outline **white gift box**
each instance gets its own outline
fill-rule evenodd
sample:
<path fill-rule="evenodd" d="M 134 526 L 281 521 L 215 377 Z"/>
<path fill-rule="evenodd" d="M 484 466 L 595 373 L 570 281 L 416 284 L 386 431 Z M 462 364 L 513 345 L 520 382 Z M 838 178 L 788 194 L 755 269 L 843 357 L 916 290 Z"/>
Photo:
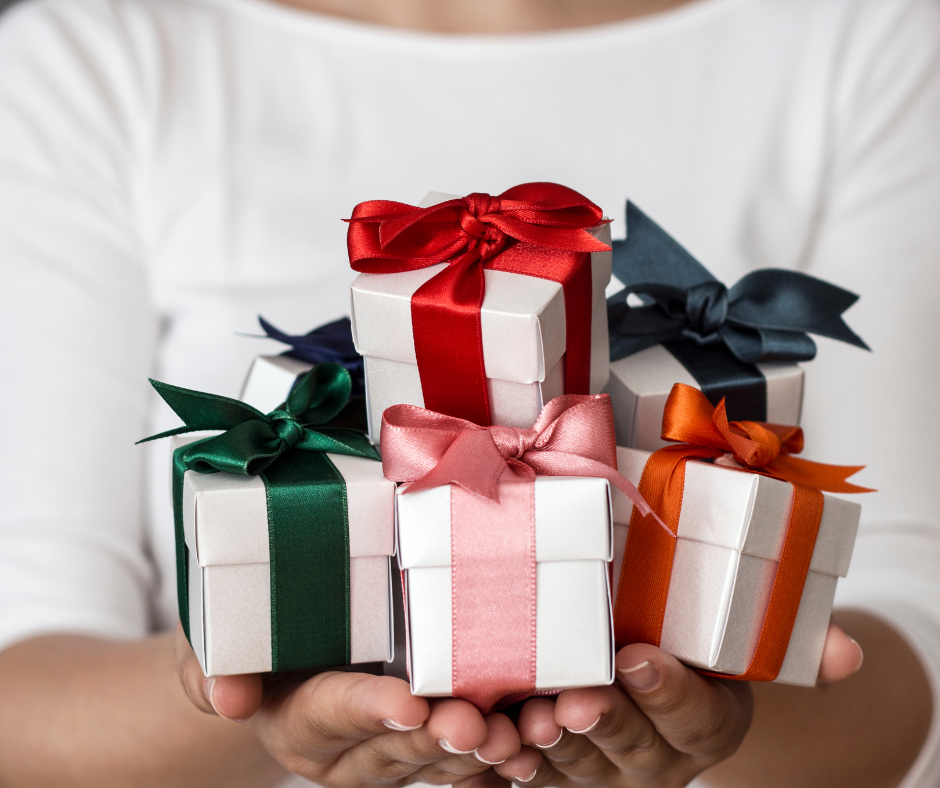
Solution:
<path fill-rule="evenodd" d="M 483 350 L 493 424 L 525 428 L 533 426 L 544 403 L 564 393 L 564 357 L 566 346 L 566 326 L 563 287 L 557 282 L 501 271 L 485 270 L 486 290 L 481 310 Z M 359 274 L 351 286 L 352 333 L 357 351 L 365 357 L 366 394 L 371 438 L 377 444 L 383 411 L 394 404 L 425 406 L 417 364 L 411 318 L 411 297 L 419 287 L 446 267 L 444 263 L 417 270 L 393 274 Z M 611 273 L 611 251 L 591 253 L 593 284 L 592 333 L 590 393 L 599 393 L 607 383 L 609 372 L 609 352 L 605 292 Z M 588 230 L 603 243 L 610 244 L 609 224 Z M 454 197 L 432 192 L 420 204 L 424 208 Z"/>
<path fill-rule="evenodd" d="M 609 485 L 605 479 L 574 477 L 537 477 L 535 481 L 536 598 L 536 691 L 611 684 L 613 680 L 613 640 L 610 589 L 610 564 L 612 543 Z M 398 556 L 405 590 L 409 669 L 412 693 L 424 696 L 448 696 L 452 694 L 452 664 L 451 485 L 397 495 Z M 494 624 L 500 612 L 494 611 Z"/>
<path fill-rule="evenodd" d="M 207 677 L 272 671 L 271 636 L 271 585 L 268 522 L 265 486 L 259 477 L 222 473 L 202 474 L 186 470 L 183 491 L 183 522 L 188 559 L 188 589 L 191 644 Z M 394 483 L 385 478 L 379 461 L 350 456 L 327 454 L 346 482 L 349 529 L 351 664 L 388 661 L 393 657 L 392 604 L 390 588 L 391 558 L 394 554 Z M 172 438 L 173 450 L 196 439 L 189 435 Z"/>
<path fill-rule="evenodd" d="M 261 355 L 254 358 L 238 399 L 266 414 L 271 412 L 285 402 L 296 380 L 314 366 L 310 363 L 282 355 Z"/>
<path fill-rule="evenodd" d="M 685 366 L 662 345 L 656 345 L 611 363 L 609 380 L 604 391 L 610 395 L 615 419 L 615 425 L 618 444 L 647 451 L 654 451 L 668 444 L 661 439 L 663 413 L 667 398 L 675 383 L 682 383 L 701 390 L 700 385 Z M 802 403 L 804 372 L 798 364 L 782 362 L 768 362 L 755 365 L 766 380 L 767 402 L 767 422 L 786 425 L 799 425 Z"/>
<path fill-rule="evenodd" d="M 682 507 L 677 530 L 677 542 L 663 625 L 660 647 L 692 666 L 732 675 L 745 673 L 756 650 L 788 525 L 794 488 L 787 482 L 708 463 L 690 460 L 686 465 Z M 815 685 L 838 579 L 847 573 L 859 522 L 861 505 L 824 493 L 824 510 L 812 559 L 789 645 L 777 682 L 807 686 Z M 633 504 L 616 488 L 612 495 L 615 526 L 614 581 L 618 585 Z M 618 470 L 637 485 L 650 453 L 618 447 Z"/>

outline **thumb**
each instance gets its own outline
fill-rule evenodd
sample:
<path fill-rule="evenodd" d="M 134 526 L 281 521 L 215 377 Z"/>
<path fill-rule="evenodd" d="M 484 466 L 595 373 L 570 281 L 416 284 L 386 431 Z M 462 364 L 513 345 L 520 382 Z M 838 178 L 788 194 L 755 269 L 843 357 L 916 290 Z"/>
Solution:
<path fill-rule="evenodd" d="M 177 672 L 182 685 L 191 702 L 201 711 L 233 720 L 242 721 L 248 719 L 260 708 L 262 701 L 262 677 L 258 674 L 212 677 L 205 677 L 197 659 L 181 628 L 177 627 L 175 645 Z"/>
<path fill-rule="evenodd" d="M 830 622 L 824 646 L 818 677 L 821 682 L 836 682 L 847 678 L 854 674 L 861 668 L 863 661 L 863 651 L 857 642 L 846 634 L 836 623 Z"/>

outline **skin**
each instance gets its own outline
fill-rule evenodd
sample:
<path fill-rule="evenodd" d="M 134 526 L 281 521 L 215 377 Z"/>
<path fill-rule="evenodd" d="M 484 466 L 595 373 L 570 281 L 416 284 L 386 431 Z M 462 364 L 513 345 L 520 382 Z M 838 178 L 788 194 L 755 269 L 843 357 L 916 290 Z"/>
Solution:
<path fill-rule="evenodd" d="M 253 787 L 275 785 L 289 769 L 331 786 L 402 785 L 415 781 L 473 786 L 533 785 L 646 786 L 676 788 L 703 770 L 713 786 L 809 786 L 881 788 L 897 785 L 923 744 L 932 714 L 928 681 L 914 653 L 890 626 L 862 613 L 844 613 L 839 622 L 864 645 L 869 659 L 856 678 L 810 690 L 704 679 L 653 646 L 631 645 L 617 654 L 618 683 L 612 687 L 565 691 L 554 699 L 533 699 L 523 707 L 515 728 L 503 714 L 484 716 L 460 700 L 429 701 L 411 697 L 406 684 L 396 679 L 345 672 L 324 673 L 293 687 L 263 690 L 260 676 L 224 677 L 208 686 L 184 637 L 166 634 L 124 644 L 70 634 L 33 638 L 0 652 L 0 787 L 91 786 Z M 368 0 L 282 0 L 299 8 L 377 24 L 446 33 L 524 33 L 632 19 L 686 5 L 686 0 Z M 829 682 L 847 678 L 861 667 L 862 649 L 838 627 L 830 628 L 820 677 Z"/>

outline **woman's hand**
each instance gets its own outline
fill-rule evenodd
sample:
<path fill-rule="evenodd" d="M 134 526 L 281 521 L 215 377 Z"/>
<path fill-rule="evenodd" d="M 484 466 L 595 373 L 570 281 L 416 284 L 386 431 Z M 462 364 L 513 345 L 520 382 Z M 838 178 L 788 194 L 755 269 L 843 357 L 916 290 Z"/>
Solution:
<path fill-rule="evenodd" d="M 244 722 L 285 769 L 329 788 L 368 785 L 396 786 L 418 781 L 464 787 L 490 785 L 499 778 L 482 772 L 520 753 L 518 731 L 504 714 L 491 714 L 485 717 L 469 702 L 453 699 L 428 700 L 412 696 L 406 683 L 396 678 L 345 672 L 322 673 L 287 691 L 264 697 L 261 675 L 232 676 L 206 680 L 182 629 L 177 629 L 177 670 L 189 698 L 201 711 Z"/>
<path fill-rule="evenodd" d="M 527 786 L 678 786 L 687 784 L 701 772 L 735 753 L 750 725 L 753 707 L 750 685 L 745 682 L 706 679 L 654 646 L 638 644 L 621 649 L 616 658 L 618 686 L 563 691 L 556 699 L 535 698 L 523 706 L 517 726 L 524 746 L 519 755 L 493 768 L 505 778 Z M 830 625 L 819 678 L 829 681 L 842 680 L 857 671 L 861 664 L 861 649 L 835 625 Z"/>

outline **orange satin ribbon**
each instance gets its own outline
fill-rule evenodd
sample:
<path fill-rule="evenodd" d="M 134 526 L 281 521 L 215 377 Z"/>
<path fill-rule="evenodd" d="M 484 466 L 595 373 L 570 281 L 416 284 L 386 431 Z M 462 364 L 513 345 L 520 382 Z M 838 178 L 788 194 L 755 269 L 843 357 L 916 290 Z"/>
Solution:
<path fill-rule="evenodd" d="M 810 564 L 823 511 L 823 491 L 845 493 L 872 491 L 845 481 L 864 466 L 839 466 L 817 463 L 791 456 L 804 448 L 801 428 L 748 421 L 728 422 L 724 399 L 715 408 L 698 389 L 675 383 L 665 406 L 662 439 L 682 442 L 659 450 L 648 459 L 638 489 L 673 534 L 669 534 L 650 516 L 642 516 L 634 509 L 629 529 L 614 616 L 617 648 L 635 642 L 660 643 L 681 511 L 686 463 L 694 459 L 715 459 L 730 454 L 743 470 L 790 482 L 794 489 L 793 504 L 783 550 L 757 648 L 747 672 L 738 676 L 707 674 L 744 680 L 772 681 L 778 674 L 785 657 Z"/>

